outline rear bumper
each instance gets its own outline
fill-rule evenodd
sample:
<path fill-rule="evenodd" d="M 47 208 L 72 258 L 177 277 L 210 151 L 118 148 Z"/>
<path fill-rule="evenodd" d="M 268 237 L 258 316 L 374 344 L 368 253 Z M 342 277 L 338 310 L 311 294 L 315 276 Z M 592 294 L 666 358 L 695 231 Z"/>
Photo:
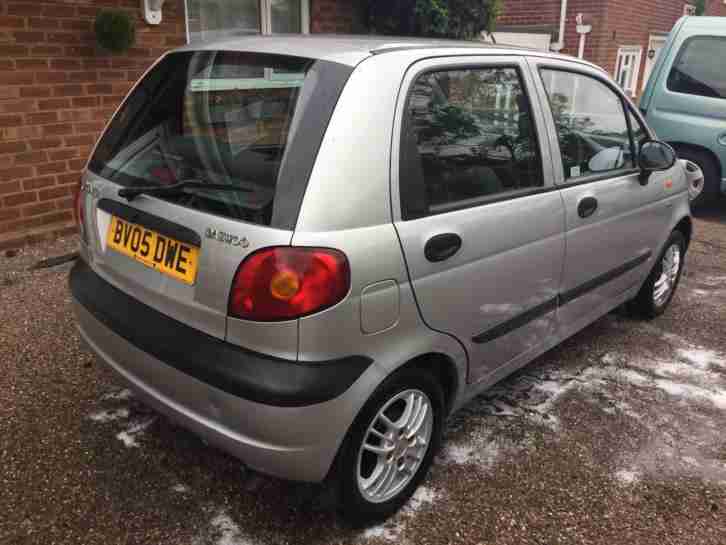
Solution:
<path fill-rule="evenodd" d="M 117 373 L 136 393 L 141 400 L 218 447 L 236 456 L 252 469 L 286 479 L 315 482 L 325 478 L 340 444 L 359 409 L 382 376 L 370 360 L 356 358 L 313 365 L 299 364 L 246 351 L 187 327 L 149 308 L 107 283 L 80 260 L 71 272 L 70 283 L 79 330 L 83 338 L 99 359 Z M 142 322 L 140 311 L 148 315 Z"/>

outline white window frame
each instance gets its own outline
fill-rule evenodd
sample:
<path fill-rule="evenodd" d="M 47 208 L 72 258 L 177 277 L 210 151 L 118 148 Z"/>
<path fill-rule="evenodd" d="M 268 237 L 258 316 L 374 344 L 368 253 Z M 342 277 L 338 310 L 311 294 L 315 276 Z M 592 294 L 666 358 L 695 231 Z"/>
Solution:
<path fill-rule="evenodd" d="M 260 24 L 262 34 L 272 34 L 271 9 L 271 0 L 259 0 Z M 310 18 L 309 16 L 310 0 L 300 0 L 301 16 L 301 34 L 309 34 L 310 30 Z"/>
<path fill-rule="evenodd" d="M 261 34 L 272 34 L 271 11 L 271 0 L 258 0 L 258 7 L 260 16 L 259 25 L 259 30 Z M 301 18 L 301 34 L 310 34 L 310 0 L 300 0 Z M 191 33 L 189 29 L 189 22 L 187 0 L 184 0 L 184 10 L 186 37 L 187 44 L 191 43 Z"/>
<path fill-rule="evenodd" d="M 642 46 L 620 46 L 618 50 L 614 76 L 617 83 L 622 87 L 624 91 L 635 97 L 637 93 L 637 89 L 640 66 L 642 61 Z M 625 69 L 629 69 L 628 75 L 624 74 Z M 621 82 L 624 76 L 626 81 Z"/>

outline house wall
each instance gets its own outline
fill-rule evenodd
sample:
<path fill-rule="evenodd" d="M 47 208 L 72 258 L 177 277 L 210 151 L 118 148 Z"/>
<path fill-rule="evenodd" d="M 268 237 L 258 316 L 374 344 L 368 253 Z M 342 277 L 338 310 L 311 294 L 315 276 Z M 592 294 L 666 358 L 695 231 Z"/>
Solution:
<path fill-rule="evenodd" d="M 182 0 L 167 0 L 164 6 L 163 21 L 159 26 L 149 26 L 142 22 L 138 0 L 39 1 L 35 0 L 0 1 L 0 250 L 44 237 L 49 233 L 67 233 L 73 231 L 73 196 L 79 184 L 80 174 L 92 147 L 108 119 L 131 86 L 155 59 L 168 49 L 185 43 L 185 26 Z M 135 47 L 123 55 L 110 55 L 99 50 L 91 27 L 99 9 L 108 7 L 127 9 L 136 19 L 137 39 Z"/>
<path fill-rule="evenodd" d="M 682 16 L 686 0 L 649 0 L 638 2 L 631 0 L 568 0 L 563 53 L 577 56 L 580 36 L 576 33 L 576 15 L 582 12 L 586 17 L 586 22 L 592 25 L 592 30 L 586 37 L 584 58 L 601 66 L 613 75 L 619 46 L 640 45 L 643 49 L 637 89 L 641 91 L 650 34 L 668 33 L 678 19 Z M 553 42 L 558 39 L 557 33 L 559 26 L 561 0 L 543 0 L 536 2 L 529 0 L 504 0 L 503 12 L 497 23 L 498 27 L 537 26 L 549 25 L 554 29 Z M 723 2 L 723 0 L 712 0 L 712 2 Z"/>
<path fill-rule="evenodd" d="M 166 0 L 163 10 L 163 22 L 157 26 L 149 26 L 142 20 L 139 0 L 0 0 L 0 250 L 41 239 L 50 235 L 74 232 L 73 198 L 79 184 L 81 171 L 95 142 L 106 123 L 132 85 L 153 61 L 166 51 L 187 42 L 183 0 Z M 136 21 L 137 43 L 129 52 L 119 55 L 106 54 L 97 47 L 92 27 L 98 9 L 110 7 L 127 10 Z M 310 32 L 352 32 L 357 20 L 354 0 L 310 0 Z"/>
<path fill-rule="evenodd" d="M 707 0 L 706 7 L 704 15 L 713 16 L 726 16 L 726 3 L 722 0 Z"/>

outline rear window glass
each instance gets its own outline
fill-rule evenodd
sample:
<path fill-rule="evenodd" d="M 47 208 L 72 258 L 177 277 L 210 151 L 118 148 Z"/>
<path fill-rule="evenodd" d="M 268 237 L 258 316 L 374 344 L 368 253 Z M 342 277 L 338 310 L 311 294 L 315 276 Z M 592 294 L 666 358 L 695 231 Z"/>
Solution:
<path fill-rule="evenodd" d="M 313 127 L 303 121 L 306 130 L 294 130 L 299 121 L 298 103 L 314 104 L 314 100 L 301 101 L 305 86 L 314 87 L 321 77 L 308 77 L 317 61 L 297 57 L 225 51 L 197 51 L 170 54 L 152 69 L 125 102 L 100 141 L 88 167 L 95 173 L 123 186 L 164 186 L 187 181 L 227 186 L 223 189 L 190 188 L 161 198 L 216 214 L 265 225 L 271 225 L 278 181 L 287 150 L 294 145 L 293 139 L 311 138 L 319 143 L 327 121 L 325 108 L 317 113 Z M 302 179 L 306 169 L 304 164 L 297 164 Z"/>
<path fill-rule="evenodd" d="M 726 98 L 726 39 L 722 38 L 705 36 L 692 38 L 686 41 L 682 47 L 670 71 L 667 82 L 668 89 L 675 92 L 717 98 Z"/>

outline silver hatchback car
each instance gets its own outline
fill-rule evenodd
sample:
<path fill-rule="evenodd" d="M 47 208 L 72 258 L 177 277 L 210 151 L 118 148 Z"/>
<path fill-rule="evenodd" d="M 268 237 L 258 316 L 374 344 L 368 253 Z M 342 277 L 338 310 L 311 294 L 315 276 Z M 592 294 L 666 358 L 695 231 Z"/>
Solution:
<path fill-rule="evenodd" d="M 457 42 L 361 37 L 247 37 L 182 48 L 163 56 L 142 78 L 113 117 L 87 165 L 77 203 L 82 253 L 69 278 L 80 333 L 92 350 L 146 402 L 261 473 L 313 483 L 335 476 L 344 513 L 359 522 L 385 517 L 405 503 L 430 467 L 447 417 L 469 399 L 624 302 L 642 317 L 662 314 L 676 290 L 692 230 L 685 173 L 670 147 L 656 140 L 636 108 L 602 70 L 578 59 L 522 49 Z"/>

